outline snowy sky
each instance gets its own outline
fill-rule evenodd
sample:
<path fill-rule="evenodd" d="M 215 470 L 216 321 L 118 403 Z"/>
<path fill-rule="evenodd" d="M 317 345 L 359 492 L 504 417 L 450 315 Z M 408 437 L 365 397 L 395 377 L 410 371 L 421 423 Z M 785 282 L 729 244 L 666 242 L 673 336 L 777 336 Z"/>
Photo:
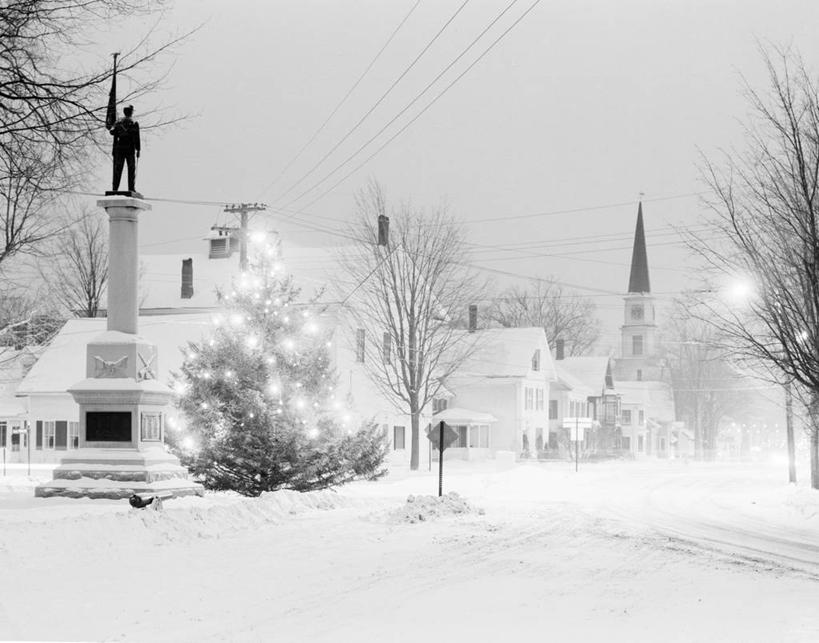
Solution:
<path fill-rule="evenodd" d="M 282 176 L 282 171 L 355 82 L 417 0 L 295 0 L 263 1 L 175 0 L 159 22 L 156 38 L 204 25 L 176 51 L 164 90 L 136 107 L 138 115 L 157 105 L 192 116 L 181 126 L 145 135 L 137 188 L 149 197 L 213 201 L 263 201 L 275 207 L 268 215 L 278 229 L 302 244 L 335 244 L 354 208 L 353 195 L 372 175 L 382 182 L 393 199 L 411 198 L 418 205 L 433 206 L 444 201 L 467 223 L 470 244 L 477 265 L 522 276 L 553 274 L 565 282 L 607 292 L 582 291 L 594 297 L 607 324 L 605 342 L 614 342 L 623 306 L 618 294 L 626 288 L 637 197 L 643 191 L 653 290 L 666 297 L 684 286 L 691 267 L 670 226 L 692 224 L 699 218 L 698 148 L 708 153 L 739 143 L 739 122 L 747 110 L 741 94 L 741 73 L 756 87 L 765 83 L 758 42 L 795 46 L 814 70 L 819 64 L 819 44 L 815 37 L 819 6 L 815 0 L 552 0 L 541 2 L 416 122 L 334 189 L 324 192 L 357 166 L 433 99 L 533 3 L 519 0 L 453 68 L 363 152 L 315 190 L 307 191 L 358 149 L 398 113 L 509 4 L 509 0 L 470 0 L 395 88 L 323 164 L 289 191 L 364 116 L 465 0 L 421 0 L 374 66 L 315 140 Z M 140 236 L 144 252 L 201 251 L 201 237 L 213 223 L 224 220 L 219 207 L 162 203 L 144 218 Z M 134 42 L 158 17 L 124 22 L 115 42 Z M 112 48 L 101 43 L 97 53 L 103 62 Z M 109 169 L 101 160 L 99 173 L 107 178 Z M 569 210 L 563 214 L 509 218 Z M 488 272 L 501 282 L 511 276 Z"/>

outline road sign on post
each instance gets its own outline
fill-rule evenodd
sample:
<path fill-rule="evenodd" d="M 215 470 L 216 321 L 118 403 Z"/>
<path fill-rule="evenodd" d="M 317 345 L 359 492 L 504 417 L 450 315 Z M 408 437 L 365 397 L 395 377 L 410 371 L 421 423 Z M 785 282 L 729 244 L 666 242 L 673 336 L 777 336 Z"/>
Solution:
<path fill-rule="evenodd" d="M 570 439 L 575 445 L 575 464 L 577 473 L 579 466 L 579 443 L 585 439 L 585 429 L 592 429 L 592 419 L 576 417 L 574 418 L 564 418 L 563 423 L 563 428 L 569 429 L 570 433 Z"/>
<path fill-rule="evenodd" d="M 437 427 L 429 426 L 426 434 L 431 443 L 439 452 L 439 481 L 438 496 L 442 497 L 443 463 L 443 451 L 459 439 L 459 433 L 443 421 L 440 421 Z"/>

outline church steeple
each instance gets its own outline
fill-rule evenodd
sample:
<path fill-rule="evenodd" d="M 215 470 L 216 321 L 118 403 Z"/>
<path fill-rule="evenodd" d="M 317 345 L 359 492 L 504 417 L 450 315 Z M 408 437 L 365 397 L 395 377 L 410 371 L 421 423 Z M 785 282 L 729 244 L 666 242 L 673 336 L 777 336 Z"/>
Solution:
<path fill-rule="evenodd" d="M 637 220 L 634 241 L 628 291 L 630 293 L 650 293 L 650 285 L 646 246 L 643 218 L 642 209 L 642 203 L 639 201 Z"/>
<path fill-rule="evenodd" d="M 615 381 L 659 380 L 659 362 L 657 358 L 656 334 L 657 330 L 653 297 L 650 291 L 649 274 L 642 206 L 640 201 L 635 232 L 628 292 L 624 298 L 624 323 L 621 329 L 621 347 L 620 356 L 616 361 L 614 377 Z"/>

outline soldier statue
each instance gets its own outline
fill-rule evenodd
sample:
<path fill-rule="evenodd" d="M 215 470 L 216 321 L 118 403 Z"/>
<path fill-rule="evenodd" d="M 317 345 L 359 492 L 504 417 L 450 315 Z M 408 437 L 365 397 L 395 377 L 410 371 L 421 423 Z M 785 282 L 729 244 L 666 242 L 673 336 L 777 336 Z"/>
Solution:
<path fill-rule="evenodd" d="M 139 124 L 132 119 L 133 111 L 133 106 L 129 105 L 123 109 L 124 117 L 117 120 L 113 127 L 109 130 L 113 138 L 113 191 L 118 192 L 124 163 L 127 163 L 127 170 L 128 192 L 135 192 L 136 159 L 140 157 L 140 143 Z"/>

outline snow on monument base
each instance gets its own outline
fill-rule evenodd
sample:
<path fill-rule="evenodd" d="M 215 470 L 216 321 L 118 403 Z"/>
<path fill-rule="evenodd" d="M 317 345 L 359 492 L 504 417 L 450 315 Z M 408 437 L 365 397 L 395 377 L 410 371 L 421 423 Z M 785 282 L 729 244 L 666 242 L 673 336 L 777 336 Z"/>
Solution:
<path fill-rule="evenodd" d="M 203 496 L 204 491 L 202 486 L 187 479 L 187 472 L 176 457 L 160 449 L 141 450 L 127 449 L 106 449 L 94 448 L 79 450 L 69 456 L 64 457 L 53 473 L 54 479 L 35 488 L 35 497 L 54 497 L 124 499 L 138 493 L 169 493 L 174 497 L 194 495 Z"/>

